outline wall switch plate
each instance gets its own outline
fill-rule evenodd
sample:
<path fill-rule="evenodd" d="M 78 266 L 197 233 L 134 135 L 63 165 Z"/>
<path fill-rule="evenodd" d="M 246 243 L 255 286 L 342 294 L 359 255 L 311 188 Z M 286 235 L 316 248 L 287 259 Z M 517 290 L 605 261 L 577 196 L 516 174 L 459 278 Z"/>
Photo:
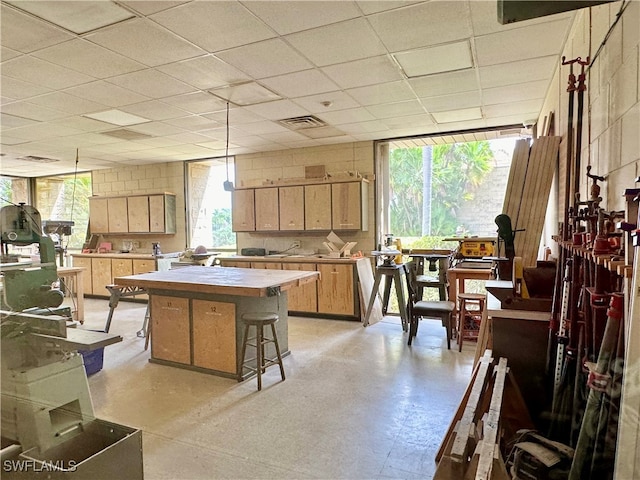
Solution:
<path fill-rule="evenodd" d="M 301 243 L 300 240 L 293 240 L 292 243 L 292 248 L 299 248 L 301 247 Z"/>

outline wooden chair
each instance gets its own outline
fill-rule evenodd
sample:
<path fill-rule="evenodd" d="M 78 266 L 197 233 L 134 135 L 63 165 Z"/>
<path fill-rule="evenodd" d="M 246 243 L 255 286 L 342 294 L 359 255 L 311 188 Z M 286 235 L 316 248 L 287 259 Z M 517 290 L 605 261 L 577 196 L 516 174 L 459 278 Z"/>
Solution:
<path fill-rule="evenodd" d="M 447 344 L 449 350 L 452 333 L 452 313 L 455 307 L 454 303 L 446 300 L 436 301 L 425 301 L 419 300 L 417 296 L 416 277 L 416 266 L 414 262 L 408 262 L 405 266 L 406 270 L 408 295 L 407 308 L 407 314 L 410 324 L 409 331 L 408 346 L 412 344 L 413 337 L 417 335 L 418 325 L 421 318 L 432 318 L 441 319 L 442 323 L 446 330 Z"/>

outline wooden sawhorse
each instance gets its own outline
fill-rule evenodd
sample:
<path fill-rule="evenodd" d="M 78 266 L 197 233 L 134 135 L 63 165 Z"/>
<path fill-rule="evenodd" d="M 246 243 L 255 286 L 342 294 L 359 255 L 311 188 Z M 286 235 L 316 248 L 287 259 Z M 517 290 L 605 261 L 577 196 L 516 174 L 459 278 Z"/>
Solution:
<path fill-rule="evenodd" d="M 367 307 L 367 313 L 363 322 L 364 326 L 368 325 L 369 316 L 376 298 L 379 293 L 380 283 L 384 277 L 385 282 L 382 306 L 382 313 L 386 316 L 389 301 L 392 283 L 395 283 L 395 288 L 403 331 L 408 331 L 408 321 L 406 309 L 406 301 L 402 285 L 403 277 L 406 279 L 406 270 L 404 264 L 398 264 L 393 263 L 389 264 L 384 264 L 376 266 L 374 283 Z"/>

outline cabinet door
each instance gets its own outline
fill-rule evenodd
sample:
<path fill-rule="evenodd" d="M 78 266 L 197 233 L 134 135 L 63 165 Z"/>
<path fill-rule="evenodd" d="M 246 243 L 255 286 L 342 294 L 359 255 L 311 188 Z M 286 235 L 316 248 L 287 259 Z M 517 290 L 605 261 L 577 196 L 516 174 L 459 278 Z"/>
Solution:
<path fill-rule="evenodd" d="M 138 274 L 151 272 L 156 271 L 156 264 L 155 260 L 151 259 L 147 260 L 143 259 L 133 259 L 133 274 Z"/>
<path fill-rule="evenodd" d="M 255 202 L 254 193 L 254 189 L 244 189 L 242 190 L 234 190 L 232 193 L 232 227 L 233 231 L 255 231 L 255 213 L 254 206 Z"/>
<path fill-rule="evenodd" d="M 353 266 L 350 264 L 346 265 L 332 264 L 318 264 L 317 268 L 321 275 L 317 285 L 318 293 L 318 313 L 325 313 L 349 315 L 355 315 L 354 304 L 354 283 Z"/>
<path fill-rule="evenodd" d="M 176 233 L 176 196 L 173 194 L 163 194 L 159 195 L 149 195 L 149 214 L 150 232 L 157 233 Z"/>
<path fill-rule="evenodd" d="M 151 297 L 151 354 L 152 358 L 186 364 L 191 364 L 189 308 L 189 300 L 185 298 L 157 295 Z"/>
<path fill-rule="evenodd" d="M 87 270 L 85 270 L 82 275 L 83 279 L 83 289 L 85 294 L 92 294 L 92 265 L 91 258 L 85 257 L 78 257 L 72 256 L 73 267 L 83 267 Z"/>
<path fill-rule="evenodd" d="M 89 202 L 90 209 L 89 216 L 89 224 L 91 234 L 105 233 L 109 232 L 108 202 L 106 198 L 90 197 Z"/>
<path fill-rule="evenodd" d="M 110 292 L 106 289 L 106 285 L 112 284 L 111 258 L 91 258 L 92 293 L 95 295 L 110 296 Z"/>
<path fill-rule="evenodd" d="M 248 268 L 251 268 L 251 262 L 245 261 L 233 261 L 221 259 L 221 265 L 224 267 Z"/>
<path fill-rule="evenodd" d="M 305 230 L 331 230 L 331 184 L 323 184 L 321 185 L 310 185 L 304 187 L 304 204 Z"/>
<path fill-rule="evenodd" d="M 266 262 L 251 262 L 251 268 L 258 269 L 268 269 L 281 270 L 282 268 L 282 264 L 280 263 Z"/>
<path fill-rule="evenodd" d="M 332 228 L 335 230 L 357 230 L 361 228 L 361 190 L 360 188 L 361 182 L 346 182 L 342 183 L 336 183 L 332 184 Z"/>
<path fill-rule="evenodd" d="M 279 187 L 279 203 L 280 225 L 280 230 L 300 231 L 304 229 L 304 186 L 293 186 L 289 187 Z"/>
<path fill-rule="evenodd" d="M 200 367 L 233 374 L 237 374 L 236 337 L 236 319 L 235 304 L 231 303 L 200 300 L 193 299 L 192 303 L 193 321 L 193 365 Z"/>
<path fill-rule="evenodd" d="M 131 275 L 133 274 L 132 259 L 125 259 L 115 258 L 111 260 L 111 268 L 112 278 L 114 278 Z"/>
<path fill-rule="evenodd" d="M 298 286 L 294 287 L 288 290 L 288 311 L 309 312 L 317 312 L 317 282 L 311 282 Z M 282 265 L 284 270 L 307 271 L 316 271 L 316 265 L 307 263 L 296 264 L 294 263 L 283 263 Z"/>
<path fill-rule="evenodd" d="M 108 204 L 108 221 L 109 227 L 108 231 L 111 233 L 124 233 L 128 232 L 127 197 L 113 197 L 111 198 L 107 198 Z"/>
<path fill-rule="evenodd" d="M 128 231 L 132 233 L 147 233 L 150 231 L 149 214 L 149 197 L 145 195 L 146 196 L 131 196 L 127 198 L 128 227 Z"/>
<path fill-rule="evenodd" d="M 279 217 L 278 194 L 278 188 L 260 188 L 255 190 L 255 207 L 256 231 L 268 231 L 279 230 Z"/>

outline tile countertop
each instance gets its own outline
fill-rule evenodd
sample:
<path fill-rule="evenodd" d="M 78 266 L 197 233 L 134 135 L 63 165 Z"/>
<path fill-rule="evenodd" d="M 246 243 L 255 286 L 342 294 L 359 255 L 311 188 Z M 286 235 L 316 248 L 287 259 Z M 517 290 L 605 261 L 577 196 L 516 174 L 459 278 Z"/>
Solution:
<path fill-rule="evenodd" d="M 93 258 L 97 257 L 114 258 L 142 259 L 146 259 L 177 258 L 181 255 L 182 252 L 176 252 L 172 253 L 162 254 L 155 256 L 150 253 L 133 253 L 111 252 L 106 253 L 72 253 L 71 255 L 75 257 L 84 257 Z"/>

